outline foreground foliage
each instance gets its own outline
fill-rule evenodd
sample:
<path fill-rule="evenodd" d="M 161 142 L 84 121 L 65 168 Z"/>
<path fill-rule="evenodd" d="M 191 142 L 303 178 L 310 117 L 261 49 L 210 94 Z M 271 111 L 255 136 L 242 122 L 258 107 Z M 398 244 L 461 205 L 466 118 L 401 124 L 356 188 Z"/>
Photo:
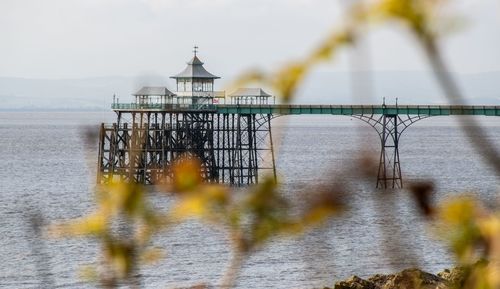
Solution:
<path fill-rule="evenodd" d="M 101 245 L 100 265 L 84 269 L 85 276 L 105 287 L 113 288 L 123 283 L 137 288 L 141 285 L 137 272 L 141 263 L 157 261 L 161 254 L 161 250 L 149 246 L 154 235 L 163 232 L 188 219 L 196 218 L 227 231 L 235 255 L 219 285 L 224 288 L 234 286 L 238 270 L 246 258 L 274 237 L 300 234 L 342 211 L 347 206 L 345 197 L 348 193 L 340 186 L 320 189 L 312 185 L 309 189 L 314 195 L 299 214 L 292 214 L 288 203 L 280 192 L 280 188 L 272 178 L 264 179 L 259 185 L 249 188 L 244 195 L 234 194 L 228 187 L 202 183 L 198 160 L 191 155 L 178 160 L 174 167 L 176 178 L 172 186 L 159 188 L 165 193 L 165 198 L 175 198 L 174 205 L 167 211 L 153 210 L 143 187 L 135 184 L 113 183 L 98 189 L 96 196 L 96 209 L 86 217 L 55 226 L 51 230 L 57 236 L 83 236 L 95 238 Z M 302 59 L 292 61 L 274 72 L 252 71 L 243 74 L 236 83 L 259 82 L 270 87 L 281 96 L 284 102 L 291 101 L 304 78 L 317 65 L 333 58 L 342 47 L 356 45 L 368 26 L 397 23 L 403 25 L 415 38 L 427 56 L 439 83 L 454 104 L 463 102 L 463 96 L 447 70 L 437 41 L 456 23 L 455 19 L 444 14 L 446 1 L 432 0 L 377 0 L 356 3 L 347 12 L 344 26 L 336 29 L 315 49 Z M 458 263 L 466 269 L 465 281 L 455 286 L 466 288 L 500 288 L 500 215 L 497 209 L 484 207 L 472 197 L 458 197 L 436 206 L 431 202 L 432 188 L 418 187 L 411 189 L 424 216 L 437 227 L 436 234 L 450 245 Z M 483 141 L 480 146 L 474 139 L 473 144 L 500 176 L 500 158 L 493 144 Z M 470 136 L 481 131 L 472 119 L 464 119 L 464 129 Z"/>

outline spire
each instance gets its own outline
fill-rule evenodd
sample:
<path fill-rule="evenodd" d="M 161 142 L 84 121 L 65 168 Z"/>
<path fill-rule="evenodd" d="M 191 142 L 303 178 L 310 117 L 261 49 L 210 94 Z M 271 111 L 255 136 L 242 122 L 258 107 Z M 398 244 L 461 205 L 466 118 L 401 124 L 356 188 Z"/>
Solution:
<path fill-rule="evenodd" d="M 203 66 L 204 63 L 197 57 L 197 55 L 199 47 L 196 44 L 193 48 L 194 57 L 188 62 L 187 63 L 188 66 L 180 73 L 176 75 L 171 77 L 172 78 L 176 79 L 181 78 L 199 78 L 214 79 L 218 79 L 219 77 L 212 74 L 205 70 Z"/>
<path fill-rule="evenodd" d="M 189 65 L 201 65 L 205 64 L 197 57 L 198 49 L 200 48 L 196 45 L 194 45 L 193 50 L 194 55 L 192 59 L 188 62 L 186 63 Z"/>

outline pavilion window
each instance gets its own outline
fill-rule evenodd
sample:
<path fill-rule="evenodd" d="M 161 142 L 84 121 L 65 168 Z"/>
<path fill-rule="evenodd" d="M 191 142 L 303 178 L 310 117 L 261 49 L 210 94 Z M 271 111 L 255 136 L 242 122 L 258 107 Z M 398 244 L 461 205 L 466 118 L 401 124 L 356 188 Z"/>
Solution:
<path fill-rule="evenodd" d="M 193 85 L 193 91 L 198 91 L 196 92 L 203 91 L 203 84 L 200 82 L 194 82 Z"/>
<path fill-rule="evenodd" d="M 213 91 L 213 83 L 210 81 L 204 81 L 203 84 L 203 91 Z"/>
<path fill-rule="evenodd" d="M 183 80 L 178 80 L 177 83 L 177 91 L 186 91 L 186 82 Z"/>

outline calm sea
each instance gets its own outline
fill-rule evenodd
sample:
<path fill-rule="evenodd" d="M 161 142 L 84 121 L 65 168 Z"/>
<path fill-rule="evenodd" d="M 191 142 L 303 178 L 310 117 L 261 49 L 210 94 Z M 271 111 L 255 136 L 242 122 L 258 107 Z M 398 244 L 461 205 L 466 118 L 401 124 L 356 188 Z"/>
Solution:
<path fill-rule="evenodd" d="M 401 190 L 389 198 L 374 188 L 374 180 L 361 181 L 349 170 L 364 151 L 377 151 L 379 145 L 375 132 L 365 124 L 347 117 L 315 116 L 281 117 L 273 121 L 278 171 L 284 188 L 284 193 L 293 203 L 300 204 L 299 191 L 305 191 L 311 184 L 337 180 L 349 185 L 351 205 L 348 212 L 319 229 L 298 238 L 277 240 L 253 255 L 245 263 L 238 280 L 238 288 L 310 288 L 333 285 L 334 281 L 356 274 L 362 276 L 399 270 L 416 264 L 431 272 L 436 272 L 450 266 L 453 262 L 446 249 L 436 238 L 417 212 L 407 191 Z M 30 226 L 30 219 L 43 219 L 49 222 L 82 216 L 93 208 L 92 188 L 96 156 L 95 147 L 86 145 L 84 134 L 87 128 L 96 128 L 101 121 L 113 122 L 114 114 L 106 112 L 0 112 L 0 288 L 38 288 L 42 287 L 77 288 L 93 288 L 78 278 L 79 266 L 94 262 L 99 248 L 93 240 L 85 239 L 59 240 L 39 239 Z M 421 121 L 405 131 L 400 143 L 401 163 L 405 180 L 431 180 L 435 183 L 438 200 L 464 191 L 473 193 L 483 199 L 496 201 L 500 181 L 482 160 L 451 117 L 437 117 Z M 183 287 L 201 283 L 216 284 L 226 267 L 230 252 L 223 233 L 193 220 L 157 237 L 154 244 L 166 248 L 166 259 L 153 267 L 145 267 L 141 273 L 144 288 L 162 288 Z M 500 118 L 478 118 L 488 130 L 488 136 L 500 150 Z M 403 252 L 395 256 L 390 252 Z M 39 286 L 42 281 L 49 285 Z"/>

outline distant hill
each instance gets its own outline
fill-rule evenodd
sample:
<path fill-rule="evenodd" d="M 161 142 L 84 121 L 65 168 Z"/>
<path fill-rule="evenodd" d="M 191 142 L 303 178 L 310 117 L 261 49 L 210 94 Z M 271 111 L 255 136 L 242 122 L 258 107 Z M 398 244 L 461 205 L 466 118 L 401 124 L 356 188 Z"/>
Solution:
<path fill-rule="evenodd" d="M 96 110 L 109 109 L 114 94 L 127 101 L 131 99 L 130 95 L 143 85 L 154 85 L 163 83 L 167 80 L 160 77 L 145 77 L 141 78 L 125 77 L 107 77 L 76 79 L 61 79 L 57 80 L 47 79 L 0 78 L 0 110 L 7 110 L 23 109 L 32 110 L 63 109 L 74 110 Z"/>
<path fill-rule="evenodd" d="M 107 77 L 76 79 L 62 79 L 58 80 L 44 79 L 0 78 L 0 110 L 46 110 L 50 109 L 67 110 L 102 110 L 109 109 L 114 93 L 118 96 L 121 102 L 131 101 L 131 94 L 141 87 L 147 85 L 155 86 L 165 85 L 173 90 L 173 82 L 166 77 L 154 76 L 146 77 Z M 387 71 L 374 73 L 358 72 L 315 72 L 309 76 L 299 90 L 296 103 L 329 104 L 347 104 L 372 103 L 377 104 L 382 101 L 382 97 L 386 97 L 388 103 L 393 103 L 397 96 L 400 104 L 446 104 L 447 100 L 430 74 L 424 72 Z M 470 104 L 500 105 L 500 72 L 489 72 L 476 74 L 460 74 L 457 78 L 467 97 Z M 357 95 L 362 95 L 362 98 L 353 98 L 353 91 L 357 91 Z M 216 87 L 220 89 L 223 81 Z"/>

